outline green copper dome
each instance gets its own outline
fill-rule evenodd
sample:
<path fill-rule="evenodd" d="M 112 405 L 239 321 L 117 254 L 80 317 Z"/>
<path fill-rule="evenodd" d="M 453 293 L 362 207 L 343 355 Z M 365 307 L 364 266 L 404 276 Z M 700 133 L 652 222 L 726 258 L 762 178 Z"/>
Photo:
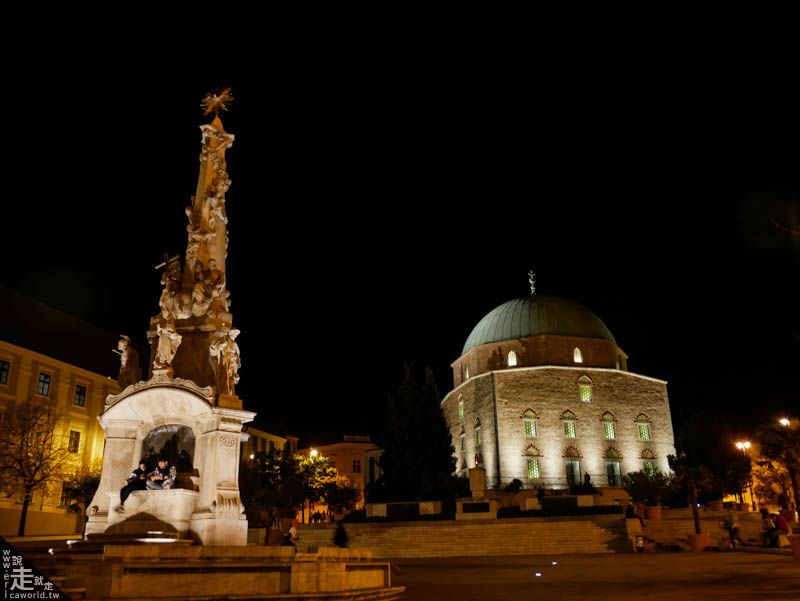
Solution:
<path fill-rule="evenodd" d="M 577 303 L 556 297 L 537 295 L 531 295 L 521 298 L 515 299 L 498 306 L 481 319 L 471 332 L 463 348 L 462 355 L 467 353 L 471 348 L 488 343 L 548 334 L 610 340 L 616 344 L 612 334 L 602 321 L 590 310 Z"/>

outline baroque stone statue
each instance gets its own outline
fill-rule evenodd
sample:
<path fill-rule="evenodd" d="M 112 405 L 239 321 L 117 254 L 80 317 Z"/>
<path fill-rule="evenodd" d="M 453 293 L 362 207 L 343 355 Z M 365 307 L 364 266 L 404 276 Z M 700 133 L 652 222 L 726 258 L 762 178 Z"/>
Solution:
<path fill-rule="evenodd" d="M 213 340 L 209 348 L 209 358 L 215 378 L 216 389 L 218 394 L 235 395 L 235 385 L 239 380 L 238 371 L 241 365 L 240 353 L 238 345 L 235 340 L 240 332 L 237 328 L 232 328 L 219 337 Z"/>
<path fill-rule="evenodd" d="M 131 343 L 129 337 L 125 335 L 121 335 L 117 344 L 117 353 L 120 357 L 120 368 L 117 381 L 121 389 L 127 388 L 126 387 L 139 381 L 139 362 L 138 353 Z"/>
<path fill-rule="evenodd" d="M 178 334 L 172 321 L 164 319 L 160 319 L 157 324 L 156 335 L 158 339 L 153 367 L 156 370 L 164 371 L 172 378 L 172 362 L 175 355 L 182 340 L 182 336 Z"/>

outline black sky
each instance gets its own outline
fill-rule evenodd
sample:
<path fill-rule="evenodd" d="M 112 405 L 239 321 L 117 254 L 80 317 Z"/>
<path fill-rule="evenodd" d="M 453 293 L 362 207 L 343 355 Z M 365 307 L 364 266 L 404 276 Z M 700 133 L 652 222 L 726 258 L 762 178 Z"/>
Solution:
<path fill-rule="evenodd" d="M 6 122 L 6 142 L 14 149 L 4 219 L 7 254 L 0 282 L 113 331 L 129 334 L 142 347 L 149 317 L 157 312 L 159 273 L 152 269 L 165 251 L 185 253 L 187 206 L 197 178 L 202 95 L 214 87 L 232 85 L 236 103 L 222 121 L 237 138 L 227 158 L 233 184 L 226 197 L 231 237 L 227 273 L 243 361 L 239 391 L 249 409 L 284 420 L 291 431 L 315 439 L 347 433 L 380 434 L 387 392 L 398 382 L 403 362 L 413 358 L 434 367 L 443 393 L 452 386 L 449 368 L 475 323 L 492 308 L 527 291 L 527 270 L 536 269 L 539 292 L 577 300 L 601 316 L 627 354 L 632 371 L 668 380 L 675 422 L 697 409 L 722 409 L 737 423 L 799 408 L 796 380 L 800 370 L 800 238 L 774 225 L 800 229 L 800 129 L 796 99 L 785 73 L 694 68 L 588 65 L 581 70 L 498 68 L 374 57 L 348 62 L 318 56 L 267 61 L 245 79 L 212 69 L 195 79 L 177 64 L 129 63 L 101 73 L 96 65 L 70 72 L 58 61 L 24 77 L 27 99 Z"/>

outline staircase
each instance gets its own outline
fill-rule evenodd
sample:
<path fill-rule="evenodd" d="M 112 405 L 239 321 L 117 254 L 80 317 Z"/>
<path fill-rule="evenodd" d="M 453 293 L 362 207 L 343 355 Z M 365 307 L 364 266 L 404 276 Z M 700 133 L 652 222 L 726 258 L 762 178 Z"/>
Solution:
<path fill-rule="evenodd" d="M 533 519 L 515 519 L 488 522 L 470 523 L 449 521 L 435 522 L 379 523 L 347 524 L 348 547 L 371 550 L 375 558 L 415 558 L 477 556 L 545 555 L 605 553 L 631 551 L 625 534 L 624 521 L 619 519 L 613 520 L 560 519 L 556 521 Z M 306 551 L 315 547 L 332 545 L 335 527 L 300 527 L 298 550 Z"/>

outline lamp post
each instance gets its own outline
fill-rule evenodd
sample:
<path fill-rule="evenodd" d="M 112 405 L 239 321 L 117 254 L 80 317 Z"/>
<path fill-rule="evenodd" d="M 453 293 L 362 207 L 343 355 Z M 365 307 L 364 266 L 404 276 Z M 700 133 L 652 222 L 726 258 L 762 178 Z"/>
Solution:
<path fill-rule="evenodd" d="M 757 506 L 752 487 L 752 474 L 748 476 L 748 486 L 751 499 L 752 509 L 754 512 L 757 511 Z M 737 441 L 735 444 L 736 448 L 742 451 L 746 455 L 751 445 L 750 441 Z"/>
<path fill-rule="evenodd" d="M 779 420 L 779 424 L 784 427 L 789 427 L 791 422 L 790 421 L 788 418 L 784 417 L 780 419 Z"/>

